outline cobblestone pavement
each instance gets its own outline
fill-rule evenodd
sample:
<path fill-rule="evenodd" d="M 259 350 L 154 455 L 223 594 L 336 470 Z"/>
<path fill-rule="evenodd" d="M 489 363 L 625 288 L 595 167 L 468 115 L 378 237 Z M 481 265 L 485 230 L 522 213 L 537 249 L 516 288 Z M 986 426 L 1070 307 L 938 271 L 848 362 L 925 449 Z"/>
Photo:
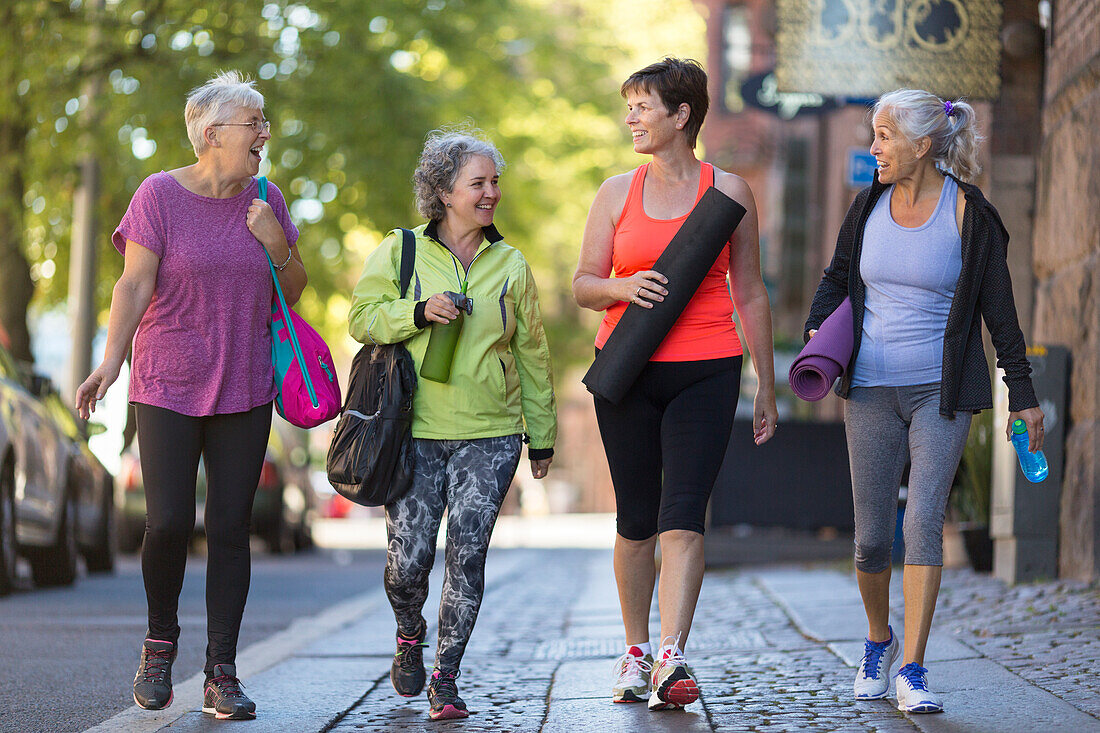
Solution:
<path fill-rule="evenodd" d="M 339 732 L 395 730 L 537 731 L 634 730 L 717 731 L 797 731 L 1035 730 L 1054 729 L 1100 730 L 1096 676 L 1089 671 L 1100 658 L 1100 597 L 1095 586 L 1061 583 L 1010 588 L 989 577 L 961 571 L 947 571 L 928 666 L 945 670 L 940 687 L 949 703 L 943 716 L 907 716 L 896 710 L 892 699 L 855 703 L 850 685 L 862 646 L 864 618 L 851 572 L 835 565 L 710 571 L 705 579 L 687 655 L 703 688 L 703 700 L 679 712 L 649 713 L 643 705 L 613 705 L 608 698 L 611 660 L 621 652 L 622 634 L 608 552 L 543 551 L 535 565 L 519 567 L 490 587 L 465 661 L 459 688 L 474 714 L 465 721 L 434 725 L 425 721 L 425 701 L 396 699 L 385 676 L 332 729 Z M 1020 701 L 1014 707 L 982 692 L 983 678 Z M 814 623 L 830 627 L 826 633 L 815 633 Z M 981 671 L 993 662 L 999 675 Z M 897 606 L 895 625 L 900 630 L 901 606 Z M 977 682 L 964 683 L 970 669 Z M 655 607 L 652 622 L 655 632 L 659 621 Z"/>
<path fill-rule="evenodd" d="M 1017 675 L 1093 716 L 1100 717 L 1100 674 L 1096 671 L 1100 656 L 1100 585 L 1073 581 L 1064 581 L 1008 586 L 991 576 L 959 570 L 945 572 L 935 625 Z"/>
<path fill-rule="evenodd" d="M 850 690 L 866 624 L 851 569 L 827 564 L 707 571 L 687 654 L 699 679 L 703 698 L 681 711 L 649 712 L 645 705 L 615 705 L 609 700 L 611 662 L 622 650 L 622 630 L 609 552 L 601 550 L 497 550 L 490 552 L 485 601 L 463 663 L 459 689 L 473 713 L 467 720 L 435 723 L 428 720 L 426 697 L 407 699 L 396 696 L 388 679 L 395 623 L 381 592 L 357 617 L 264 670 L 242 670 L 260 714 L 248 727 L 250 733 L 273 731 L 458 731 L 557 732 L 695 731 L 870 731 L 875 732 L 1100 731 L 1097 664 L 1100 660 L 1100 593 L 1097 586 L 1060 582 L 1010 588 L 986 576 L 947 570 L 926 663 L 933 688 L 943 694 L 947 713 L 911 716 L 898 712 L 892 699 L 855 703 Z M 222 725 L 193 710 L 169 723 L 173 731 L 221 730 Z M 426 661 L 432 663 L 440 576 L 436 572 L 425 613 L 430 623 Z M 900 605 L 894 602 L 893 625 L 900 633 Z M 900 573 L 895 573 L 893 597 L 900 601 Z M 656 634 L 659 621 L 655 608 L 650 625 Z"/>

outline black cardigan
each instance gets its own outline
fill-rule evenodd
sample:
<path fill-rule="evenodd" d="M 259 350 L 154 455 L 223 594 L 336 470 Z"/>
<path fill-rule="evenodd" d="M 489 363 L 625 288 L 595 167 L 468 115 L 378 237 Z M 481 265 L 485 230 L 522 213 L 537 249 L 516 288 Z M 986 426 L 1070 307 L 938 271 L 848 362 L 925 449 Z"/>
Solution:
<path fill-rule="evenodd" d="M 952 177 L 963 191 L 966 201 L 961 237 L 962 266 L 947 320 L 944 336 L 939 413 L 952 418 L 956 411 L 977 411 L 992 408 L 992 389 L 981 334 L 981 319 L 985 319 L 997 356 L 997 365 L 1005 371 L 1004 380 L 1009 390 L 1009 411 L 1017 411 L 1038 405 L 1030 377 L 1031 368 L 1025 353 L 1025 343 L 1015 309 L 1007 260 L 1008 235 L 997 212 L 977 187 Z M 816 329 L 849 295 L 853 310 L 854 346 L 849 368 L 855 362 L 860 346 L 865 306 L 865 285 L 859 273 L 864 228 L 871 211 L 887 186 L 879 182 L 876 171 L 874 182 L 859 193 L 849 209 L 839 232 L 834 255 L 817 289 L 804 330 L 804 340 L 809 340 L 808 330 Z M 851 368 L 845 371 L 836 389 L 839 396 L 846 399 L 851 386 Z"/>

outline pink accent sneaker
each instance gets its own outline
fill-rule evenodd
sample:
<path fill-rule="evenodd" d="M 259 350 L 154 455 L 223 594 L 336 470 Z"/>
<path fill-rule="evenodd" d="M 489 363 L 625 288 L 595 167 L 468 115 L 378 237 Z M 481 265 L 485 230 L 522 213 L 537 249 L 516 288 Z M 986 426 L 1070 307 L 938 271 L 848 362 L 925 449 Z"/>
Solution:
<path fill-rule="evenodd" d="M 456 680 L 460 672 L 448 673 L 437 670 L 434 671 L 428 684 L 428 697 L 430 705 L 429 716 L 432 720 L 441 720 L 456 719 L 468 717 L 469 713 L 465 703 L 458 695 Z"/>

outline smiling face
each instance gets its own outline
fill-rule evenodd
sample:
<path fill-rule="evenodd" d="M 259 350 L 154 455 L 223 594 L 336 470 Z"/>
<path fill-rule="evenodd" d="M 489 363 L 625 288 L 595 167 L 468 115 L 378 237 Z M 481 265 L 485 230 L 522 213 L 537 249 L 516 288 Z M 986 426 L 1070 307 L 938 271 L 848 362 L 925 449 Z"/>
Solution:
<path fill-rule="evenodd" d="M 922 151 L 907 139 L 900 131 L 895 121 L 888 111 L 884 110 L 876 114 L 873 121 L 874 138 L 869 152 L 875 156 L 878 165 L 879 181 L 885 184 L 890 184 L 909 177 L 924 163 L 920 155 Z"/>
<path fill-rule="evenodd" d="M 635 89 L 627 92 L 626 98 L 628 111 L 625 121 L 631 132 L 635 153 L 651 154 L 670 144 L 678 137 L 683 137 L 682 129 L 687 117 L 687 105 L 682 105 L 679 112 L 670 114 L 658 94 L 640 89 Z"/>
<path fill-rule="evenodd" d="M 262 151 L 267 141 L 271 139 L 270 130 L 262 128 L 259 133 L 247 123 L 255 123 L 260 126 L 264 121 L 262 109 L 252 108 L 242 108 L 232 112 L 226 122 L 211 128 L 217 131 L 218 145 L 209 150 L 215 151 L 223 165 L 244 177 L 258 175 Z"/>
<path fill-rule="evenodd" d="M 484 227 L 492 224 L 496 207 L 501 197 L 496 166 L 492 159 L 478 154 L 469 158 L 458 173 L 451 191 L 441 195 L 441 199 L 450 206 L 445 210 L 445 217 L 455 224 L 470 227 Z"/>

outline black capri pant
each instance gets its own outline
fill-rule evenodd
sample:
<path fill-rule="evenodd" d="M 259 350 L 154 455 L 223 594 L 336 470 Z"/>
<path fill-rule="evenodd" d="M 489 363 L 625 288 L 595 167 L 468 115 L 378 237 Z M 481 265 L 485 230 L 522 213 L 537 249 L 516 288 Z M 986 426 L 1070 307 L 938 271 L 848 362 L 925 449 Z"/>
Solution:
<path fill-rule="evenodd" d="M 596 397 L 596 415 L 613 482 L 616 500 L 618 534 L 628 540 L 642 540 L 668 530 L 688 530 L 703 534 L 707 504 L 727 448 L 739 393 L 742 356 L 683 362 L 649 362 L 623 400 L 616 405 Z"/>

